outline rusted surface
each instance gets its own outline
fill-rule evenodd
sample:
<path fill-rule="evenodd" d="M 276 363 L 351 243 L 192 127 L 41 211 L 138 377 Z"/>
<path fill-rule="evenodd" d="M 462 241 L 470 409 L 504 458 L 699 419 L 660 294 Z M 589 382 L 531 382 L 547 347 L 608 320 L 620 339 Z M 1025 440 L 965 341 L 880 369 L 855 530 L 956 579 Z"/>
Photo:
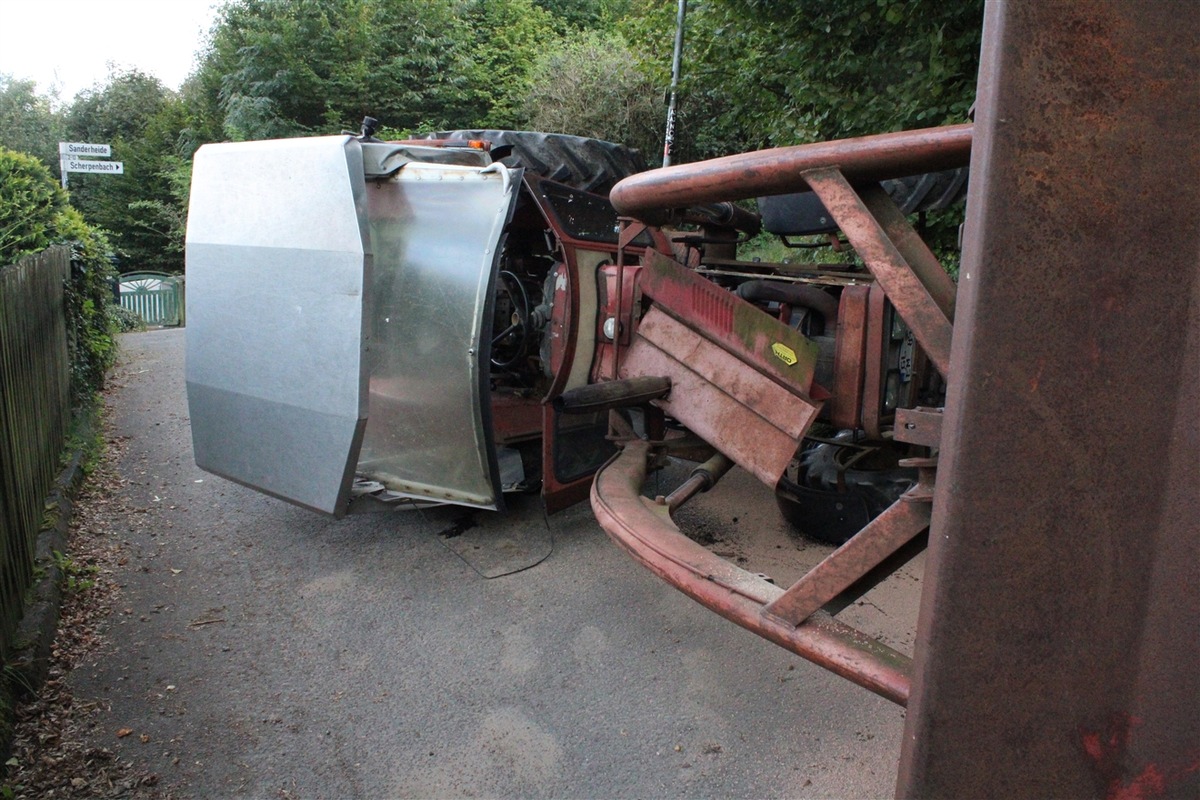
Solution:
<path fill-rule="evenodd" d="M 830 421 L 840 429 L 858 429 L 863 393 L 863 380 L 867 321 L 870 286 L 846 286 L 841 295 L 835 346 L 833 390 L 829 403 Z"/>
<path fill-rule="evenodd" d="M 612 295 L 615 299 L 613 314 L 618 323 L 623 319 L 625 306 L 627 259 L 630 254 L 629 249 L 633 242 L 647 227 L 643 222 L 627 219 L 619 219 L 618 247 L 615 274 L 615 285 Z M 611 375 L 615 377 L 619 374 L 620 356 L 623 345 L 628 341 L 619 334 L 611 339 Z"/>
<path fill-rule="evenodd" d="M 810 389 L 818 353 L 816 345 L 797 332 L 746 301 L 657 252 L 647 251 L 643 257 L 643 270 L 640 283 L 642 291 L 653 299 L 656 305 L 791 390 L 807 393 Z"/>
<path fill-rule="evenodd" d="M 953 292 L 942 284 L 948 280 L 943 271 L 941 280 L 933 279 L 934 288 L 940 298 L 940 303 L 925 283 L 923 274 L 933 270 L 921 257 L 922 270 L 918 272 L 910 264 L 869 207 L 837 168 L 807 171 L 805 179 L 827 208 L 913 333 L 938 371 L 945 376 L 949 366 L 952 324 L 941 304 L 953 304 Z M 911 229 L 891 200 L 880 191 L 867 193 L 876 207 L 884 208 L 891 203 L 887 218 L 892 227 L 898 230 Z M 906 249 L 919 255 L 920 251 L 905 234 Z"/>
<path fill-rule="evenodd" d="M 764 613 L 772 616 L 787 624 L 798 625 L 873 569 L 928 527 L 931 511 L 930 500 L 904 496 L 813 568 L 764 609 Z"/>
<path fill-rule="evenodd" d="M 492 427 L 497 443 L 504 444 L 539 437 L 542 431 L 542 414 L 540 398 L 520 396 L 516 394 L 493 392 L 491 396 L 492 414 Z"/>
<path fill-rule="evenodd" d="M 971 126 L 967 124 L 876 135 L 845 140 L 773 149 L 648 171 L 624 179 L 616 185 L 610 195 L 610 200 L 620 213 L 654 221 L 664 216 L 660 212 L 704 203 L 802 191 L 808 187 L 801 173 L 814 169 L 836 167 L 853 183 L 870 182 L 965 166 L 968 161 L 971 147 Z"/>
<path fill-rule="evenodd" d="M 640 316 L 640 296 L 638 289 L 641 266 L 608 264 L 598 270 L 602 287 L 601 304 L 597 318 L 597 351 L 593 362 L 592 381 L 610 380 L 615 378 L 617 367 L 617 347 L 623 350 L 630 344 L 630 338 Z M 614 325 L 619 332 L 619 345 L 604 333 L 605 322 L 610 318 L 617 321 Z M 622 290 L 618 298 L 618 285 Z"/>
<path fill-rule="evenodd" d="M 666 497 L 664 501 L 670 513 L 674 513 L 681 506 L 697 494 L 706 492 L 714 486 L 733 466 L 733 462 L 722 454 L 717 453 L 705 462 L 694 468 L 689 478 Z"/>
<path fill-rule="evenodd" d="M 944 434 L 898 795 L 925 798 L 1195 798 L 1200 796 L 1200 401 L 1200 102 L 1200 4 L 1094 0 L 1086 4 L 988 3 L 965 242 Z"/>
<path fill-rule="evenodd" d="M 954 318 L 957 288 L 953 280 L 896 204 L 880 185 L 862 186 L 856 190 L 866 208 L 880 227 L 886 237 L 916 276 L 936 306 L 952 324 Z"/>
<path fill-rule="evenodd" d="M 887 314 L 887 295 L 881 286 L 874 284 L 869 290 L 866 326 L 863 387 L 859 425 L 870 439 L 881 438 L 883 396 L 886 379 L 885 346 L 891 337 Z"/>
<path fill-rule="evenodd" d="M 637 288 L 641 267 L 634 265 L 624 265 L 622 279 L 618 282 L 618 269 L 616 265 L 609 264 L 601 267 L 598 271 L 603 288 L 602 305 L 598 320 L 602 328 L 605 319 L 609 317 L 620 320 L 619 335 L 622 346 L 629 344 L 632 330 L 636 327 L 637 313 L 636 303 L 640 298 L 637 293 Z M 602 341 L 612 341 L 602 330 L 597 337 Z M 618 301 L 618 284 L 621 288 L 620 297 Z"/>
<path fill-rule="evenodd" d="M 869 273 L 825 268 L 832 265 L 809 265 L 777 262 L 741 261 L 734 259 L 710 257 L 706 251 L 703 260 L 703 266 L 695 270 L 704 274 L 718 274 L 758 279 L 767 276 L 774 280 L 812 283 L 817 285 L 840 286 L 868 283 L 874 280 Z"/>
<path fill-rule="evenodd" d="M 942 435 L 943 411 L 939 408 L 925 408 L 919 407 L 898 409 L 895 416 L 894 438 L 899 441 L 938 449 Z"/>
<path fill-rule="evenodd" d="M 671 378 L 671 395 L 654 403 L 769 486 L 774 486 L 787 467 L 819 409 L 819 404 L 794 389 L 787 388 L 654 306 L 645 316 L 621 365 L 621 377 L 662 376 Z"/>
<path fill-rule="evenodd" d="M 782 623 L 762 613 L 762 608 L 780 596 L 784 590 L 754 574 L 738 568 L 684 536 L 670 520 L 666 507 L 639 496 L 645 478 L 649 444 L 632 440 L 620 455 L 598 472 L 591 493 L 593 512 L 610 536 L 650 570 L 692 598 L 730 620 L 902 706 L 908 697 L 910 659 L 819 611 L 799 626 Z"/>

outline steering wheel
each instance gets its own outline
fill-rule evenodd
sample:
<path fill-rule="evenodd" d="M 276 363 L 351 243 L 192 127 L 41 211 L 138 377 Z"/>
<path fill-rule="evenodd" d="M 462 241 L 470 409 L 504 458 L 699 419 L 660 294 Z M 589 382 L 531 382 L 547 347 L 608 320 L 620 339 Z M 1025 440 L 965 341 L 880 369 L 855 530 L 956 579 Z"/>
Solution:
<path fill-rule="evenodd" d="M 496 294 L 497 302 L 502 297 L 506 297 L 513 310 L 507 327 L 493 337 L 491 343 L 491 365 L 500 368 L 508 368 L 517 362 L 525 353 L 530 334 L 529 325 L 530 303 L 527 291 L 516 275 L 510 271 L 503 270 L 499 272 L 500 282 Z"/>

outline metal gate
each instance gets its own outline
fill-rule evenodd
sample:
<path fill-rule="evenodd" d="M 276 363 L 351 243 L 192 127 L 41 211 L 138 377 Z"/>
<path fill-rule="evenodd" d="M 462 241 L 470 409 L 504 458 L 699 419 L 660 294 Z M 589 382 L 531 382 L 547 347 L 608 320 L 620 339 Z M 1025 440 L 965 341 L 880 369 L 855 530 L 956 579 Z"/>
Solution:
<path fill-rule="evenodd" d="M 147 325 L 179 326 L 184 324 L 183 311 L 183 277 L 160 272 L 145 271 L 122 274 L 119 278 L 119 293 L 121 306 L 139 315 Z"/>

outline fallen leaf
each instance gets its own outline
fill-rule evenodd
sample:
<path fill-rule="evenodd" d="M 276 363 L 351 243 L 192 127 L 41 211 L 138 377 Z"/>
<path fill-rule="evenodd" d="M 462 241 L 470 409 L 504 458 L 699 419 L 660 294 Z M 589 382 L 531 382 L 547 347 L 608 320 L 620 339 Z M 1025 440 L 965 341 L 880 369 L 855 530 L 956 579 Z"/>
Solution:
<path fill-rule="evenodd" d="M 151 739 L 150 735 L 146 734 L 142 734 L 138 737 L 142 743 L 148 743 Z"/>
<path fill-rule="evenodd" d="M 170 571 L 171 573 L 176 575 L 181 573 L 182 571 L 183 570 L 171 568 Z"/>
<path fill-rule="evenodd" d="M 132 734 L 133 730 L 130 728 L 123 728 L 118 730 L 116 734 L 118 738 L 123 738 L 128 736 Z"/>

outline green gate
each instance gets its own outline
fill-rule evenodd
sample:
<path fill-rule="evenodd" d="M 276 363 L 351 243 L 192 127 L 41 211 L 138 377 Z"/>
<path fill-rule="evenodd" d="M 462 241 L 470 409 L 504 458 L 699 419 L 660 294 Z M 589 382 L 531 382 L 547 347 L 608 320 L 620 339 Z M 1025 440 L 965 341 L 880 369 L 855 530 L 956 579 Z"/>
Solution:
<path fill-rule="evenodd" d="M 146 325 L 179 326 L 184 324 L 184 285 L 182 277 L 161 272 L 143 271 L 119 275 L 120 306 L 140 315 Z"/>

